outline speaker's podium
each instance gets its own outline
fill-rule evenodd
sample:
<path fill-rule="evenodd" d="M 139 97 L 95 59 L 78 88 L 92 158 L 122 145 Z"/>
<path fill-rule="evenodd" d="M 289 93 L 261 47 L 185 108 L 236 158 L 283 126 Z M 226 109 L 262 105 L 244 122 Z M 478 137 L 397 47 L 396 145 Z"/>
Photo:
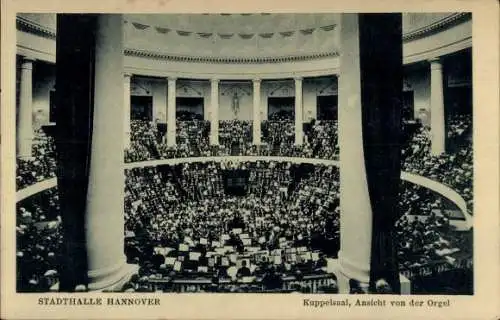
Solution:
<path fill-rule="evenodd" d="M 245 169 L 227 169 L 222 171 L 223 177 L 225 193 L 229 195 L 242 196 L 246 195 L 248 190 L 249 170 Z"/>

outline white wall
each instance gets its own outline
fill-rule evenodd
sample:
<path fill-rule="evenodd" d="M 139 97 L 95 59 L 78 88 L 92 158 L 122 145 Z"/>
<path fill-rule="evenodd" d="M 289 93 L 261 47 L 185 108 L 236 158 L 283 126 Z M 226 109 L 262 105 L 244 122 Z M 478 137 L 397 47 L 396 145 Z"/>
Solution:
<path fill-rule="evenodd" d="M 252 82 L 249 81 L 238 83 L 226 82 L 220 82 L 219 89 L 219 120 L 231 120 L 233 119 L 249 121 L 253 119 L 253 86 Z M 235 114 L 232 107 L 233 104 L 233 100 L 238 100 L 239 108 Z"/>

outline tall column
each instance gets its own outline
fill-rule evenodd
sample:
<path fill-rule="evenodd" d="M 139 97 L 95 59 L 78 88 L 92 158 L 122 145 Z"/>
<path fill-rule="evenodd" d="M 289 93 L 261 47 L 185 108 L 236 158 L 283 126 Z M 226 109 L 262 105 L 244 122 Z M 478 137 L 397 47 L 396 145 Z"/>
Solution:
<path fill-rule="evenodd" d="M 445 152 L 445 126 L 444 109 L 443 86 L 443 77 L 442 64 L 439 58 L 430 60 L 431 95 L 431 146 L 432 154 L 439 155 Z"/>
<path fill-rule="evenodd" d="M 253 82 L 253 144 L 257 145 L 261 145 L 261 121 L 260 116 L 261 110 L 260 106 L 261 102 L 261 79 L 254 79 Z"/>
<path fill-rule="evenodd" d="M 168 91 L 167 114 L 167 146 L 174 146 L 176 143 L 176 78 L 168 78 Z"/>
<path fill-rule="evenodd" d="M 340 269 L 337 275 L 340 293 L 349 293 L 349 279 L 355 279 L 365 284 L 369 283 L 372 214 L 366 176 L 366 171 L 363 153 L 363 141 L 360 68 L 359 53 L 359 31 L 357 14 L 343 14 L 341 24 L 341 38 L 343 54 L 341 56 L 339 85 L 338 130 L 340 165 L 340 232 L 341 238 L 338 256 Z"/>
<path fill-rule="evenodd" d="M 130 148 L 131 132 L 131 98 L 130 94 L 131 82 L 131 74 L 125 73 L 123 78 L 124 82 L 124 124 L 124 145 L 125 149 Z"/>
<path fill-rule="evenodd" d="M 219 145 L 219 115 L 218 117 L 219 109 L 219 79 L 211 79 L 211 116 L 210 120 L 211 124 L 210 144 L 213 145 Z"/>
<path fill-rule="evenodd" d="M 399 291 L 399 278 L 393 240 L 393 230 L 395 221 L 399 216 L 396 206 L 400 180 L 400 150 L 399 145 L 401 121 L 402 55 L 401 14 L 343 14 L 341 28 L 342 54 L 339 84 L 340 201 L 341 215 L 341 249 L 339 253 L 339 289 L 344 293 L 349 291 L 349 279 L 357 280 L 366 291 L 369 287 L 373 291 L 375 280 L 384 279 L 390 283 L 395 293 Z"/>
<path fill-rule="evenodd" d="M 30 158 L 32 155 L 33 134 L 32 119 L 33 112 L 32 103 L 32 96 L 33 92 L 32 77 L 33 64 L 34 60 L 24 58 L 21 65 L 19 109 L 17 128 L 17 154 L 19 158 Z"/>
<path fill-rule="evenodd" d="M 122 281 L 134 271 L 136 267 L 127 265 L 124 250 L 124 189 L 125 185 L 124 170 L 124 149 L 117 141 L 121 141 L 124 130 L 122 122 L 115 119 L 124 118 L 123 83 L 123 20 L 122 15 L 116 14 L 98 14 L 95 41 L 95 69 L 94 104 L 89 177 L 87 196 L 86 219 L 86 242 L 88 265 L 88 286 L 90 290 L 97 290 L 110 287 Z"/>
<path fill-rule="evenodd" d="M 303 145 L 303 97 L 302 78 L 298 77 L 293 80 L 295 80 L 295 145 Z"/>

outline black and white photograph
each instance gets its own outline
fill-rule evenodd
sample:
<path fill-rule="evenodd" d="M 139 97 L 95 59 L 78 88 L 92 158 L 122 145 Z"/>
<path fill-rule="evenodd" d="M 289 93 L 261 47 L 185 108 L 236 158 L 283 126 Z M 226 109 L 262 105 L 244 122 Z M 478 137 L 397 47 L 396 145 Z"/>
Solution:
<path fill-rule="evenodd" d="M 388 12 L 300 12 L 100 13 L 16 12 L 15 17 L 15 52 L 5 58 L 16 64 L 12 85 L 15 145 L 12 149 L 15 174 L 15 244 L 6 259 L 15 261 L 15 271 L 1 275 L 15 281 L 15 294 L 37 296 L 37 308 L 72 308 L 68 305 L 152 306 L 171 296 L 293 296 L 304 309 L 322 306 L 351 308 L 387 306 L 384 297 L 411 297 L 412 304 L 435 308 L 451 307 L 450 296 L 473 297 L 477 292 L 475 263 L 476 173 L 476 107 L 474 98 L 473 11 Z"/>

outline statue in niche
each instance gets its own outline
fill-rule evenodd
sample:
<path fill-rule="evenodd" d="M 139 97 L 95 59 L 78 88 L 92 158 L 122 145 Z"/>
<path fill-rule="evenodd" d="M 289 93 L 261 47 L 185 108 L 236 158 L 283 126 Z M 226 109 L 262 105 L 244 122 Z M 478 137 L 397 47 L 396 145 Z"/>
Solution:
<path fill-rule="evenodd" d="M 234 114 L 234 118 L 237 119 L 237 116 L 239 112 L 239 97 L 236 91 L 236 89 L 233 94 L 232 101 L 232 107 L 231 105 Z"/>

